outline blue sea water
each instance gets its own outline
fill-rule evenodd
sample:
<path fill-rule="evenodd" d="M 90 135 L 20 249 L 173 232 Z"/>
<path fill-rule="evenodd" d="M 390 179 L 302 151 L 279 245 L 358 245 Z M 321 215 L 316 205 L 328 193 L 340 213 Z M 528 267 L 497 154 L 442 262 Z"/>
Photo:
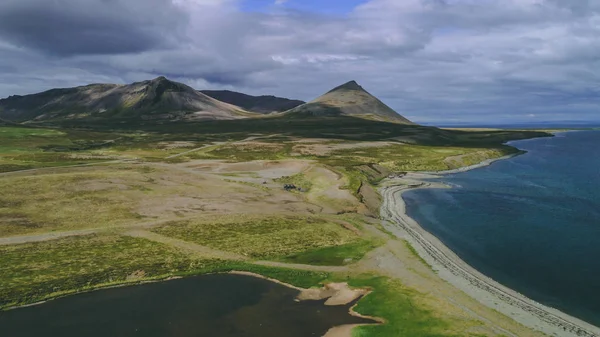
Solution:
<path fill-rule="evenodd" d="M 409 215 L 419 222 L 421 226 L 437 237 L 465 261 L 489 277 L 538 301 L 600 327 L 600 131 L 563 132 L 552 138 L 542 138 L 513 142 L 509 144 L 528 152 L 523 155 L 494 163 L 490 166 L 469 171 L 445 176 L 439 180 L 456 187 L 449 189 L 414 190 L 403 194 Z"/>

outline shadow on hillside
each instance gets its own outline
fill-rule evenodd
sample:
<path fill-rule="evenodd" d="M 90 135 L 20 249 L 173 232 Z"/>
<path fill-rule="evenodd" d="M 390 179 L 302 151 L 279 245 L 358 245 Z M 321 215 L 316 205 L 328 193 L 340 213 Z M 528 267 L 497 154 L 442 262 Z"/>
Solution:
<path fill-rule="evenodd" d="M 262 118 L 219 121 L 199 121 L 155 122 L 126 119 L 90 120 L 83 121 L 72 120 L 55 123 L 51 126 L 99 131 L 127 132 L 140 131 L 165 135 L 169 133 L 171 139 L 191 137 L 209 140 L 240 140 L 253 135 L 277 135 L 283 140 L 290 137 L 299 138 L 315 138 L 332 139 L 351 141 L 382 141 L 394 139 L 411 144 L 437 146 L 462 146 L 466 147 L 499 146 L 506 141 L 547 135 L 546 133 L 533 131 L 510 131 L 506 130 L 490 131 L 471 131 L 445 130 L 433 127 L 413 125 L 405 125 L 344 116 L 322 117 L 279 116 Z"/>

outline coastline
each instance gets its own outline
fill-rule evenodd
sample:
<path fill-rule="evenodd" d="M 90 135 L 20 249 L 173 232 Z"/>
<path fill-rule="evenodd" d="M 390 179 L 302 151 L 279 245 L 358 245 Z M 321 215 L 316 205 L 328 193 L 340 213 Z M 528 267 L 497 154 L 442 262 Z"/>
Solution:
<path fill-rule="evenodd" d="M 233 270 L 229 271 L 192 275 L 193 276 L 200 277 L 212 275 L 234 275 L 252 277 L 261 279 L 292 289 L 299 291 L 297 301 L 317 300 L 324 301 L 324 305 L 333 306 L 346 305 L 352 302 L 356 302 L 349 309 L 349 315 L 356 317 L 373 321 L 373 323 L 349 324 L 332 327 L 323 337 L 351 337 L 353 328 L 361 326 L 370 325 L 385 324 L 385 320 L 378 317 L 365 315 L 359 313 L 354 310 L 360 300 L 372 293 L 370 289 L 350 288 L 347 283 L 327 283 L 321 288 L 303 288 L 272 278 L 259 274 L 253 272 Z M 20 309 L 44 304 L 48 302 L 69 296 L 104 290 L 149 284 L 163 282 L 167 282 L 173 280 L 181 279 L 185 276 L 172 276 L 168 277 L 158 277 L 153 279 L 137 280 L 115 284 L 106 284 L 84 290 L 67 292 L 53 296 L 43 300 L 28 304 L 12 306 L 0 309 L 0 312 L 4 311 Z"/>
<path fill-rule="evenodd" d="M 384 226 L 395 235 L 408 241 L 417 251 L 420 256 L 437 272 L 440 277 L 479 302 L 503 314 L 528 327 L 542 332 L 549 335 L 565 337 L 600 337 L 600 329 L 588 323 L 557 310 L 539 303 L 497 282 L 481 273 L 469 265 L 448 248 L 436 237 L 421 227 L 419 223 L 406 214 L 406 205 L 401 195 L 407 191 L 428 188 L 452 188 L 442 183 L 425 181 L 424 179 L 438 177 L 442 175 L 463 172 L 489 165 L 496 161 L 511 158 L 526 152 L 522 151 L 520 153 L 488 160 L 475 165 L 454 170 L 435 172 L 409 173 L 404 177 L 385 180 L 380 190 L 383 200 L 381 215 L 385 221 Z"/>
<path fill-rule="evenodd" d="M 371 290 L 367 289 L 351 289 L 347 283 L 330 283 L 326 284 L 321 288 L 302 288 L 265 276 L 251 272 L 236 271 L 232 271 L 225 274 L 248 276 L 262 279 L 296 290 L 300 292 L 296 300 L 298 301 L 317 300 L 325 300 L 324 304 L 330 306 L 344 305 L 355 302 L 349 309 L 349 315 L 356 317 L 370 320 L 374 323 L 349 324 L 332 327 L 323 337 L 352 337 L 352 332 L 354 328 L 367 325 L 386 324 L 385 320 L 378 317 L 365 315 L 359 313 L 354 310 L 360 300 L 371 294 Z"/>
<path fill-rule="evenodd" d="M 496 158 L 487 159 L 479 163 L 472 165 L 450 170 L 438 171 L 434 172 L 430 171 L 419 172 L 419 174 L 426 174 L 434 176 L 438 176 L 442 175 L 460 173 L 469 171 L 475 169 L 488 166 L 492 164 L 497 161 L 504 160 L 516 157 L 526 153 L 526 151 L 519 150 L 519 152 Z M 412 174 L 417 174 L 416 172 Z"/>

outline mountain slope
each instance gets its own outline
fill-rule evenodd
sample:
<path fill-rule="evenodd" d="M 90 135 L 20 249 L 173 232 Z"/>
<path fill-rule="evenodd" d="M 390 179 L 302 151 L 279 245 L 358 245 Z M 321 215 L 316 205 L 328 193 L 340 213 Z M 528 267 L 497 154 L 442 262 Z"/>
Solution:
<path fill-rule="evenodd" d="M 254 96 L 227 90 L 202 90 L 201 92 L 204 94 L 220 101 L 235 105 L 243 108 L 248 111 L 264 114 L 276 112 L 283 112 L 294 108 L 305 103 L 305 102 L 298 100 L 294 100 L 272 96 Z"/>
<path fill-rule="evenodd" d="M 14 125 L 14 123 L 4 120 L 1 117 L 0 119 L 0 126 Z"/>
<path fill-rule="evenodd" d="M 351 81 L 333 89 L 319 98 L 290 110 L 286 114 L 293 116 L 305 116 L 309 115 L 316 116 L 347 116 L 358 117 L 367 119 L 405 124 L 415 124 L 397 113 L 378 99 L 369 93 L 354 81 Z"/>
<path fill-rule="evenodd" d="M 217 120 L 242 118 L 254 115 L 236 106 L 219 101 L 207 96 L 184 84 L 171 81 L 162 76 L 153 80 L 138 82 L 128 85 L 102 84 L 94 84 L 80 87 L 63 89 L 54 89 L 37 94 L 22 96 L 14 96 L 0 100 L 0 118 L 11 121 L 21 122 L 33 120 L 38 121 L 85 118 L 89 119 L 110 118 L 126 118 L 148 120 Z"/>

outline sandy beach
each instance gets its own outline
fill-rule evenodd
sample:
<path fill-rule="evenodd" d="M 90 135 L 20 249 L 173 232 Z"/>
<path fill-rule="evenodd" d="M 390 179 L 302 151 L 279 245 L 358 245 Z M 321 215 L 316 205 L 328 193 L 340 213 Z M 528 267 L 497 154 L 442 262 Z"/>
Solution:
<path fill-rule="evenodd" d="M 406 214 L 406 205 L 401 195 L 406 191 L 423 188 L 450 188 L 442 184 L 425 181 L 422 179 L 438 177 L 443 173 L 454 173 L 458 171 L 449 171 L 434 173 L 411 173 L 401 178 L 396 178 L 385 181 L 380 191 L 383 198 L 383 204 L 381 208 L 381 217 L 386 220 L 385 227 L 397 236 L 408 240 L 415 248 L 421 257 L 432 266 L 441 278 L 458 288 L 481 303 L 506 315 L 526 326 L 552 336 L 569 337 L 573 336 L 586 337 L 600 337 L 600 328 L 594 326 L 581 320 L 532 300 L 521 294 L 498 283 L 474 269 L 461 259 L 433 235 L 426 231 L 413 219 Z M 468 168 L 462 168 L 460 172 L 491 164 L 494 159 Z M 504 157 L 497 160 L 508 158 Z"/>

